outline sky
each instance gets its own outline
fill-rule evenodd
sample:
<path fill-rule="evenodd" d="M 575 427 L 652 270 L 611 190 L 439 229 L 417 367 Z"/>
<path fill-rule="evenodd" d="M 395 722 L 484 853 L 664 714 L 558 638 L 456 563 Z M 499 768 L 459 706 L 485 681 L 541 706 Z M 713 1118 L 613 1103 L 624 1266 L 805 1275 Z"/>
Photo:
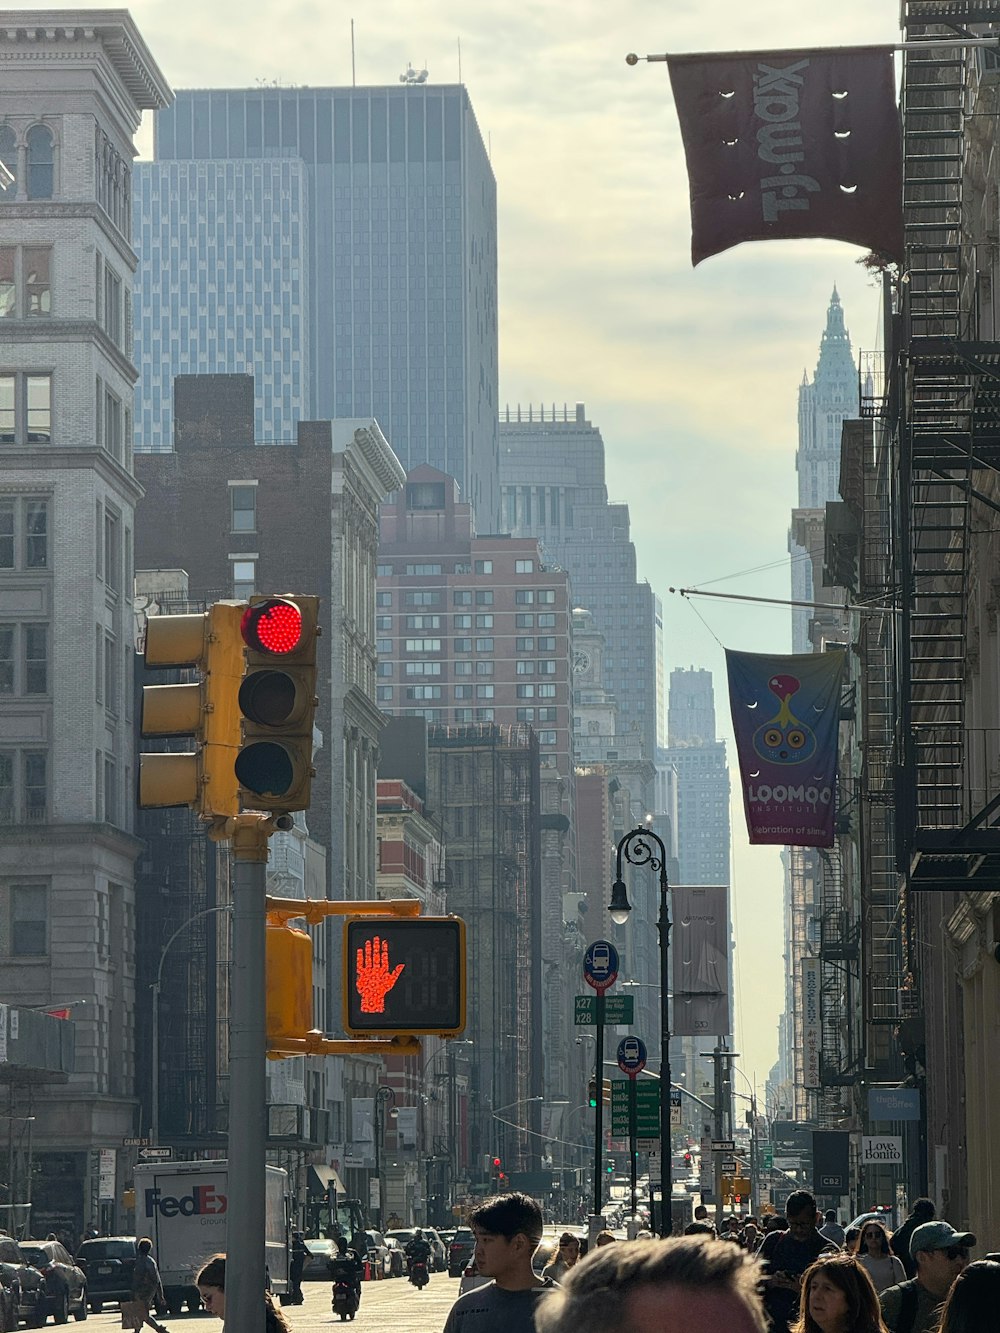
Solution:
<path fill-rule="evenodd" d="M 804 372 L 813 375 L 832 288 L 840 293 L 855 353 L 878 346 L 879 305 L 873 281 L 858 265 L 862 250 L 840 242 L 774 242 L 743 245 L 692 268 L 686 172 L 665 64 L 625 65 L 625 54 L 752 50 L 897 42 L 898 0 L 807 0 L 795 7 L 782 0 L 574 1 L 541 0 L 370 0 L 364 5 L 290 0 L 278 7 L 253 0 L 138 0 L 130 12 L 171 87 L 247 87 L 259 82 L 321 86 L 350 84 L 352 16 L 357 84 L 395 84 L 408 64 L 428 70 L 430 83 L 458 82 L 459 64 L 498 178 L 500 405 L 582 403 L 606 442 L 609 497 L 629 504 L 639 569 L 663 600 L 666 667 L 706 667 L 715 675 L 717 715 L 735 767 L 726 702 L 723 647 L 782 652 L 791 650 L 788 609 L 677 597 L 668 588 L 711 584 L 714 590 L 777 598 L 789 596 L 787 529 L 796 498 L 797 391 Z M 761 1087 L 777 1053 L 777 1019 L 783 1004 L 782 879 L 778 848 L 750 848 L 736 790 L 732 892 L 737 951 L 736 1038 L 744 1074 Z M 145 126 L 138 143 L 148 157 L 152 141 Z"/>

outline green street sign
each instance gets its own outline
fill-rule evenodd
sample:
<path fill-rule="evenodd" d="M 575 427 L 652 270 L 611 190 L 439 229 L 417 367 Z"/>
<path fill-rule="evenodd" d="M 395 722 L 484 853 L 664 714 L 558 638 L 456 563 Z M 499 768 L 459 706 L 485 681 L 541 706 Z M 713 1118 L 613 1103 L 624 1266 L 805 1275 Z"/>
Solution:
<path fill-rule="evenodd" d="M 604 1023 L 611 1025 L 630 1025 L 634 1020 L 634 996 L 604 996 Z M 579 995 L 575 997 L 574 1025 L 597 1025 L 597 997 L 593 995 Z"/>
<path fill-rule="evenodd" d="M 773 1147 L 769 1145 L 762 1147 L 762 1164 L 764 1168 L 769 1170 L 773 1168 Z"/>
<path fill-rule="evenodd" d="M 636 1080 L 636 1138 L 660 1138 L 660 1091 L 659 1080 Z M 629 1132 L 628 1087 L 630 1079 L 611 1079 L 611 1133 L 614 1138 L 626 1138 Z"/>

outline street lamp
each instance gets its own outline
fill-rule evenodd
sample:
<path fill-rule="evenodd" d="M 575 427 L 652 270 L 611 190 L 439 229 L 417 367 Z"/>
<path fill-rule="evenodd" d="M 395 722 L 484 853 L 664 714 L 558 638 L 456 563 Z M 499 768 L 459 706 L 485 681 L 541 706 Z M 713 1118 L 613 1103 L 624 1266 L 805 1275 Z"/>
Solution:
<path fill-rule="evenodd" d="M 155 982 L 150 984 L 152 995 L 152 1036 L 151 1103 L 151 1137 L 154 1145 L 159 1144 L 159 1077 L 160 1061 L 159 1057 L 160 1035 L 159 1015 L 163 968 L 169 950 L 180 934 L 196 921 L 211 914 L 232 911 L 230 903 L 204 909 L 196 913 L 184 921 L 173 933 L 161 949 Z"/>
<path fill-rule="evenodd" d="M 613 885 L 609 913 L 616 924 L 622 925 L 627 922 L 631 908 L 623 875 L 623 859 L 633 866 L 646 866 L 659 873 L 659 915 L 657 924 L 660 956 L 660 1000 L 661 1072 L 660 1095 L 661 1181 L 660 1235 L 665 1238 L 672 1233 L 671 1197 L 672 1193 L 672 1167 L 670 1121 L 670 1094 L 671 1076 L 669 1050 L 670 1031 L 669 1016 L 669 946 L 670 928 L 666 850 L 662 839 L 647 827 L 639 826 L 622 837 L 617 846 L 616 877 Z M 654 852 L 653 843 L 658 847 L 658 856 Z"/>

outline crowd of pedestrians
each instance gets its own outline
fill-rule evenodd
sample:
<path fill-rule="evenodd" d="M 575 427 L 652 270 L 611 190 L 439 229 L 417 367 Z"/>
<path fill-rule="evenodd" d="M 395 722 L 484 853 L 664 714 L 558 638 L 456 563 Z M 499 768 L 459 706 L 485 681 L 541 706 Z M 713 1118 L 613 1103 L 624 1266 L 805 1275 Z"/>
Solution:
<path fill-rule="evenodd" d="M 783 1216 L 723 1218 L 717 1231 L 701 1206 L 682 1237 L 621 1243 L 605 1232 L 582 1258 L 580 1238 L 567 1231 L 560 1237 L 554 1258 L 539 1276 L 530 1262 L 542 1234 L 542 1215 L 535 1201 L 522 1194 L 506 1194 L 482 1204 L 470 1217 L 479 1271 L 494 1280 L 458 1299 L 449 1315 L 444 1333 L 577 1333 L 586 1326 L 607 1333 L 877 1333 L 997 1333 L 1000 1328 L 1000 1263 L 992 1258 L 969 1263 L 977 1238 L 935 1217 L 932 1202 L 918 1199 L 904 1223 L 892 1234 L 881 1216 L 866 1217 L 862 1226 L 844 1231 L 832 1209 L 821 1215 L 811 1194 L 801 1189 L 789 1195 Z"/>

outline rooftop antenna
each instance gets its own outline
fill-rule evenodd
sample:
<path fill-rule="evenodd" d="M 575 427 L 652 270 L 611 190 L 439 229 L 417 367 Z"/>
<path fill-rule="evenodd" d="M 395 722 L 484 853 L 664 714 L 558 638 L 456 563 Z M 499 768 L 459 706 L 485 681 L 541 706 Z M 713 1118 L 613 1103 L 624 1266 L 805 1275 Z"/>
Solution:
<path fill-rule="evenodd" d="M 354 20 L 352 17 L 350 21 L 351 35 L 351 50 L 352 72 L 352 87 L 356 87 L 355 49 L 355 37 Z"/>
<path fill-rule="evenodd" d="M 462 68 L 461 45 L 460 35 L 457 39 L 458 69 L 458 82 L 460 86 L 462 83 Z"/>
<path fill-rule="evenodd" d="M 399 81 L 404 84 L 409 85 L 414 85 L 426 83 L 428 76 L 428 71 L 425 67 L 416 71 L 409 62 L 405 73 L 399 76 Z"/>

